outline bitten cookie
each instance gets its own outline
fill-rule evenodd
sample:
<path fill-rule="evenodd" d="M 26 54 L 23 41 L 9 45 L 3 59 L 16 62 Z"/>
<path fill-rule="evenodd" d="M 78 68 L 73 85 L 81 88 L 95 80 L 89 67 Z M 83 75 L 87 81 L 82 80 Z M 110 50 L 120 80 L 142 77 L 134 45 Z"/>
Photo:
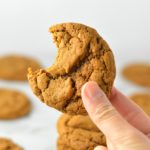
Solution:
<path fill-rule="evenodd" d="M 123 70 L 123 76 L 130 81 L 136 84 L 147 87 L 150 87 L 150 65 L 144 64 L 133 64 L 126 66 Z"/>
<path fill-rule="evenodd" d="M 96 146 L 101 145 L 106 145 L 106 140 L 104 135 L 94 124 L 90 119 L 88 116 L 83 116 L 79 115 L 75 116 L 71 116 L 69 115 L 63 114 L 58 121 L 57 125 L 57 129 L 59 134 L 59 137 L 57 143 L 58 150 L 93 150 Z"/>
<path fill-rule="evenodd" d="M 144 93 L 135 93 L 137 94 L 133 94 L 130 98 L 138 105 L 150 116 L 150 94 L 146 93 L 148 94 Z"/>
<path fill-rule="evenodd" d="M 29 99 L 22 93 L 18 91 L 7 89 L 0 89 L 0 119 L 13 119 L 26 115 L 30 112 L 31 108 L 31 105 Z"/>
<path fill-rule="evenodd" d="M 104 91 L 108 95 L 110 95 L 113 83 L 115 76 L 115 66 L 114 57 L 111 50 L 107 44 L 99 34 L 93 29 L 87 26 L 81 24 L 73 23 L 65 23 L 63 24 L 59 24 L 51 27 L 50 31 L 53 35 L 53 37 L 58 49 L 58 53 L 54 64 L 49 68 L 45 70 L 40 70 L 33 72 L 30 68 L 28 75 L 28 79 L 31 87 L 35 95 L 37 95 L 43 102 L 52 107 L 56 108 L 56 109 L 66 113 L 75 115 L 76 114 L 80 114 L 85 115 L 86 111 L 83 105 L 81 98 L 81 89 L 82 85 L 88 81 L 94 81 L 98 83 L 98 84 Z"/>
<path fill-rule="evenodd" d="M 17 80 L 22 81 L 27 80 L 27 69 L 30 67 L 34 68 L 32 69 L 34 70 L 39 69 L 41 67 L 38 62 L 33 59 L 27 57 L 14 55 L 10 55 L 6 56 L 0 57 L 0 79 L 9 80 Z"/>
<path fill-rule="evenodd" d="M 0 138 L 0 150 L 24 150 L 22 148 L 14 143 L 10 140 L 5 138 Z"/>

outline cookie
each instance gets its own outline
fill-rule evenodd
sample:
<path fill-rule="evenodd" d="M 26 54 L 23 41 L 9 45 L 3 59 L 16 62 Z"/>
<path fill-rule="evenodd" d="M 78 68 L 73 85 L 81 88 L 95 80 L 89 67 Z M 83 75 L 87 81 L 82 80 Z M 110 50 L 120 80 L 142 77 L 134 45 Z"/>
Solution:
<path fill-rule="evenodd" d="M 127 66 L 123 69 L 123 76 L 130 81 L 141 86 L 150 87 L 150 65 L 146 64 L 141 64 L 143 63 L 139 64 L 138 63 L 136 64 L 131 64 Z"/>
<path fill-rule="evenodd" d="M 5 138 L 0 138 L 0 150 L 23 150 L 21 147 L 14 143 L 10 140 Z"/>
<path fill-rule="evenodd" d="M 40 70 L 35 72 L 30 69 L 28 75 L 28 79 L 31 87 L 35 95 L 37 95 L 43 102 L 52 107 L 63 112 L 74 115 L 76 114 L 80 114 L 84 115 L 87 114 L 82 102 L 81 97 L 81 87 L 88 81 L 93 81 L 97 82 L 107 95 L 110 95 L 113 83 L 115 76 L 115 66 L 114 57 L 111 50 L 105 41 L 99 35 L 95 30 L 87 26 L 81 24 L 71 23 L 66 23 L 60 24 L 50 27 L 50 31 L 53 35 L 53 37 L 58 49 L 58 53 L 54 64 L 49 68 L 44 70 Z"/>
<path fill-rule="evenodd" d="M 150 116 L 150 94 L 148 93 L 135 93 L 137 94 L 133 94 L 130 98 L 138 105 Z"/>
<path fill-rule="evenodd" d="M 71 116 L 69 115 L 63 114 L 58 121 L 57 125 L 57 129 L 59 134 L 59 137 L 57 143 L 58 150 L 93 150 L 96 146 L 101 145 L 106 145 L 106 140 L 104 135 L 94 124 L 90 119 L 88 116 L 83 116 L 79 115 L 75 116 Z"/>
<path fill-rule="evenodd" d="M 30 67 L 34 68 L 32 69 L 34 70 L 39 69 L 41 67 L 38 62 L 31 58 L 26 57 L 17 55 L 10 55 L 6 56 L 0 57 L 0 79 L 9 80 L 17 80 L 22 81 L 27 80 L 27 69 Z"/>
<path fill-rule="evenodd" d="M 1 87 L 0 92 L 0 119 L 13 119 L 26 115 L 30 112 L 31 108 L 31 104 L 28 98 L 22 93 L 21 92 L 9 89 L 2 89 Z"/>
<path fill-rule="evenodd" d="M 73 149 L 64 144 L 65 145 L 59 145 L 57 146 L 57 150 L 76 150 L 74 149 Z"/>

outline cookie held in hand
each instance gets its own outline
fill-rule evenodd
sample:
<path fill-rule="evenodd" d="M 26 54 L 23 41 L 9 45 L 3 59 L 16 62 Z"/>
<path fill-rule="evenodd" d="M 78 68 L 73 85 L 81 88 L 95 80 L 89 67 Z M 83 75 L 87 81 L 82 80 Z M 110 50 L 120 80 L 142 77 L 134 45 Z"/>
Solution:
<path fill-rule="evenodd" d="M 53 34 L 53 37 L 58 49 L 58 53 L 54 64 L 50 68 L 43 70 L 43 69 L 35 71 L 29 70 L 28 77 L 29 83 L 35 95 L 37 95 L 43 102 L 52 107 L 63 112 L 74 115 L 77 114 L 86 115 L 87 113 L 83 105 L 81 98 L 81 87 L 88 81 L 94 81 L 98 83 L 98 84 L 104 91 L 108 97 L 111 93 L 111 91 L 115 77 L 115 66 L 114 57 L 111 50 L 107 44 L 99 34 L 94 29 L 84 25 L 75 23 L 65 23 L 61 24 L 55 25 L 50 28 L 50 32 Z"/>

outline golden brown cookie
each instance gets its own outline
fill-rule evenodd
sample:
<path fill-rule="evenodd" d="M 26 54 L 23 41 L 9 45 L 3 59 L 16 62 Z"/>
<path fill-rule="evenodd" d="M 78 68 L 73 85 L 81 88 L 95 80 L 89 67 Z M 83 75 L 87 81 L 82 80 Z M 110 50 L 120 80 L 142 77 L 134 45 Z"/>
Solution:
<path fill-rule="evenodd" d="M 150 116 L 150 94 L 148 93 L 135 93 L 137 94 L 133 94 L 130 98 L 138 105 Z"/>
<path fill-rule="evenodd" d="M 57 125 L 57 129 L 59 134 L 59 137 L 57 143 L 58 150 L 93 150 L 94 148 L 95 147 L 99 145 L 106 145 L 106 140 L 104 135 L 93 123 L 88 116 L 83 116 L 79 115 L 75 116 L 71 116 L 64 114 L 63 114 L 58 121 Z"/>
<path fill-rule="evenodd" d="M 146 64 L 140 64 L 136 63 L 138 64 L 131 64 L 127 66 L 123 69 L 123 76 L 130 81 L 136 84 L 143 86 L 150 87 L 150 65 Z"/>
<path fill-rule="evenodd" d="M 115 76 L 115 66 L 114 57 L 111 50 L 107 44 L 99 34 L 93 29 L 87 26 L 81 24 L 73 23 L 65 23 L 63 24 L 59 24 L 51 27 L 49 31 L 53 34 L 54 40 L 58 49 L 58 53 L 54 64 L 49 68 L 45 70 L 41 70 L 34 72 L 30 69 L 29 71 L 28 78 L 30 85 L 33 91 L 42 101 L 48 105 L 57 109 L 58 110 L 71 114 L 80 114 L 85 115 L 86 111 L 83 105 L 81 98 L 81 88 L 85 82 L 93 80 L 97 82 L 107 95 L 110 95 L 113 83 Z"/>
<path fill-rule="evenodd" d="M 31 104 L 28 98 L 22 93 L 18 91 L 7 89 L 0 89 L 0 119 L 13 119 L 26 115 L 30 112 L 31 108 Z"/>
<path fill-rule="evenodd" d="M 14 143 L 10 140 L 5 138 L 0 138 L 0 150 L 24 150 L 22 148 Z"/>
<path fill-rule="evenodd" d="M 22 56 L 13 55 L 10 55 L 6 56 L 0 57 L 0 79 L 11 80 L 18 80 L 20 81 L 27 80 L 27 69 L 30 67 L 32 67 L 34 71 L 35 70 L 39 69 L 41 67 L 38 62 L 31 58 L 26 57 Z"/>

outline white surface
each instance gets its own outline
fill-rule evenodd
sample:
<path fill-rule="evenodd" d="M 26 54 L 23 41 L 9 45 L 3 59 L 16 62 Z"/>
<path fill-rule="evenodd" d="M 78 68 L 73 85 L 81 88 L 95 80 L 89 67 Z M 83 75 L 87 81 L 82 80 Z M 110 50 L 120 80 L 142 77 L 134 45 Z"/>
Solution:
<path fill-rule="evenodd" d="M 117 0 L 74 0 L 76 1 L 68 0 L 0 0 L 0 55 L 8 53 L 21 53 L 38 58 L 46 66 L 51 65 L 54 60 L 54 57 L 56 53 L 56 49 L 48 32 L 48 27 L 56 23 L 63 22 L 80 22 L 96 28 L 99 32 L 106 40 L 114 51 L 116 60 L 118 73 L 116 82 L 116 86 L 125 93 L 128 94 L 138 90 L 143 90 L 142 88 L 138 88 L 122 79 L 119 75 L 119 69 L 125 64 L 134 61 L 149 61 L 150 55 L 150 2 L 149 0 L 127 0 L 123 1 Z M 25 118 L 19 119 L 15 121 L 0 121 L 0 136 L 6 136 L 11 138 L 16 142 L 23 146 L 27 150 L 55 150 L 55 144 L 57 135 L 55 127 L 55 123 L 60 113 L 52 109 L 39 102 L 30 90 L 27 84 L 15 83 L 0 81 L 0 87 L 10 87 L 19 89 L 29 95 L 33 103 L 33 110 L 30 116 Z"/>

